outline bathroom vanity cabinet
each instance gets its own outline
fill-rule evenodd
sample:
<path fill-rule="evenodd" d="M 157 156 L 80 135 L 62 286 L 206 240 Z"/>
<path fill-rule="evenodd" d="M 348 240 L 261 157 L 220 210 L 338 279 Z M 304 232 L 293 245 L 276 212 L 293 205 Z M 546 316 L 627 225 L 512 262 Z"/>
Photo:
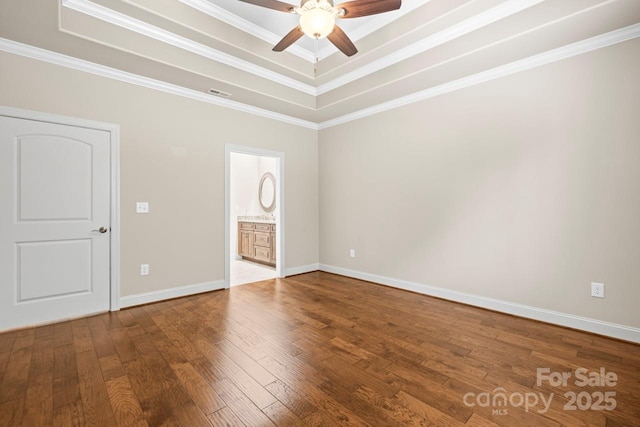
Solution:
<path fill-rule="evenodd" d="M 275 233 L 276 231 L 276 223 L 260 222 L 238 221 L 238 255 L 245 259 L 275 266 L 276 262 Z"/>

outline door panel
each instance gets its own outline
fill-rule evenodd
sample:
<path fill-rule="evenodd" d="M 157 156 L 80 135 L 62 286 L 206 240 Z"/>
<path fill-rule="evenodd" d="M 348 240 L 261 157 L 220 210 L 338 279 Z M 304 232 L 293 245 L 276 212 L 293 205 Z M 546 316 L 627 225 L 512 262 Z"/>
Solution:
<path fill-rule="evenodd" d="M 108 310 L 110 293 L 110 169 L 110 133 L 105 131 L 15 118 L 0 117 L 0 330 L 64 319 Z M 106 227 L 107 233 L 99 233 L 100 227 Z"/>
<path fill-rule="evenodd" d="M 15 166 L 19 180 L 18 187 L 18 217 L 20 221 L 37 220 L 90 220 L 92 204 L 92 147 L 85 142 L 53 135 L 34 135 L 17 138 Z"/>
<path fill-rule="evenodd" d="M 57 296 L 91 292 L 92 288 L 91 265 L 92 239 L 82 239 L 82 240 L 17 243 L 18 254 L 17 259 L 17 303 L 50 297 Z"/>

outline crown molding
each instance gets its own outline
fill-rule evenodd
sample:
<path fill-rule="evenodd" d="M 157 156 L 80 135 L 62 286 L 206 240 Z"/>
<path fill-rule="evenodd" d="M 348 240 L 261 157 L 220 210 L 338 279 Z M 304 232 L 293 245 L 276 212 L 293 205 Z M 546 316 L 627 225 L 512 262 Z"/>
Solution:
<path fill-rule="evenodd" d="M 540 3 L 545 0 L 510 0 L 453 26 L 348 73 L 317 87 L 312 86 L 201 44 L 138 20 L 87 0 L 61 0 L 63 6 L 160 41 L 267 79 L 310 95 L 317 96 L 331 91 L 371 74 L 488 25 Z M 259 29 L 264 30 L 204 0 L 180 0 L 183 4 L 202 9 L 204 13 L 213 13 L 215 18 L 226 18 L 235 17 Z M 406 8 L 405 14 L 431 0 L 420 0 Z M 365 31 L 373 31 L 372 26 Z"/>
<path fill-rule="evenodd" d="M 317 92 L 315 87 L 251 63 L 218 50 L 193 41 L 126 15 L 87 0 L 61 0 L 64 7 L 93 17 L 173 46 L 196 54 L 212 60 L 255 75 L 310 95 L 317 96 Z"/>
<path fill-rule="evenodd" d="M 543 2 L 545 0 L 515 0 L 503 3 L 434 34 L 417 42 L 407 46 L 379 59 L 317 87 L 318 95 L 326 93 L 385 68 L 412 57 L 493 23 Z"/>
<path fill-rule="evenodd" d="M 640 23 L 629 26 L 558 48 L 484 71 L 405 96 L 329 120 L 319 123 L 319 129 L 325 129 L 353 121 L 434 97 L 527 70 L 558 61 L 629 40 L 640 36 Z"/>
<path fill-rule="evenodd" d="M 316 123 L 231 100 L 216 97 L 202 92 L 127 72 L 113 68 L 43 49 L 0 37 L 0 51 L 18 55 L 80 71 L 171 94 L 239 111 L 314 130 L 319 130 Z"/>
<path fill-rule="evenodd" d="M 126 72 L 14 41 L 0 37 L 0 50 L 10 53 L 101 76 L 228 108 L 315 130 L 326 129 L 424 100 L 530 69 L 565 59 L 605 47 L 640 37 L 640 23 L 626 27 L 568 45 L 472 75 L 368 108 L 319 123 L 308 121 L 230 100 L 216 97 L 190 89 Z"/>
<path fill-rule="evenodd" d="M 267 30 L 262 27 L 240 17 L 206 0 L 178 0 L 182 3 L 212 17 L 273 45 L 277 44 L 281 40 L 282 36 L 278 35 Z M 314 53 L 297 45 L 293 45 L 286 49 L 288 52 L 301 58 L 311 63 L 315 61 Z"/>

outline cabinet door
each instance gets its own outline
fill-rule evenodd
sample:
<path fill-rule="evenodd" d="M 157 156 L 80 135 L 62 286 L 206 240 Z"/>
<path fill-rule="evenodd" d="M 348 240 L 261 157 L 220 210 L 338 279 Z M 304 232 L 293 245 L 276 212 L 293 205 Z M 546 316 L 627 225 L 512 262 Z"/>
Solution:
<path fill-rule="evenodd" d="M 271 256 L 269 247 L 254 246 L 254 259 L 265 262 L 270 262 Z"/>
<path fill-rule="evenodd" d="M 275 233 L 271 233 L 271 263 L 275 264 L 276 262 L 276 248 Z"/>
<path fill-rule="evenodd" d="M 270 232 L 271 230 L 271 224 L 256 223 L 255 226 L 255 230 L 257 231 L 266 232 Z"/>
<path fill-rule="evenodd" d="M 255 231 L 254 236 L 254 245 L 269 248 L 271 247 L 271 234 L 269 233 Z"/>
<path fill-rule="evenodd" d="M 253 230 L 239 230 L 238 251 L 239 256 L 253 257 Z"/>

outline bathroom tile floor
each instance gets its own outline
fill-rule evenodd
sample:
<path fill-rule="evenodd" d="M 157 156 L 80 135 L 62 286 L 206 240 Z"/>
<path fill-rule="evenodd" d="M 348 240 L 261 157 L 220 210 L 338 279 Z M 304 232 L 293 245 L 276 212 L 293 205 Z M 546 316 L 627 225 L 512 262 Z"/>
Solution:
<path fill-rule="evenodd" d="M 230 282 L 231 286 L 235 286 L 275 278 L 277 278 L 276 269 L 273 267 L 244 260 L 239 260 L 231 259 Z"/>

